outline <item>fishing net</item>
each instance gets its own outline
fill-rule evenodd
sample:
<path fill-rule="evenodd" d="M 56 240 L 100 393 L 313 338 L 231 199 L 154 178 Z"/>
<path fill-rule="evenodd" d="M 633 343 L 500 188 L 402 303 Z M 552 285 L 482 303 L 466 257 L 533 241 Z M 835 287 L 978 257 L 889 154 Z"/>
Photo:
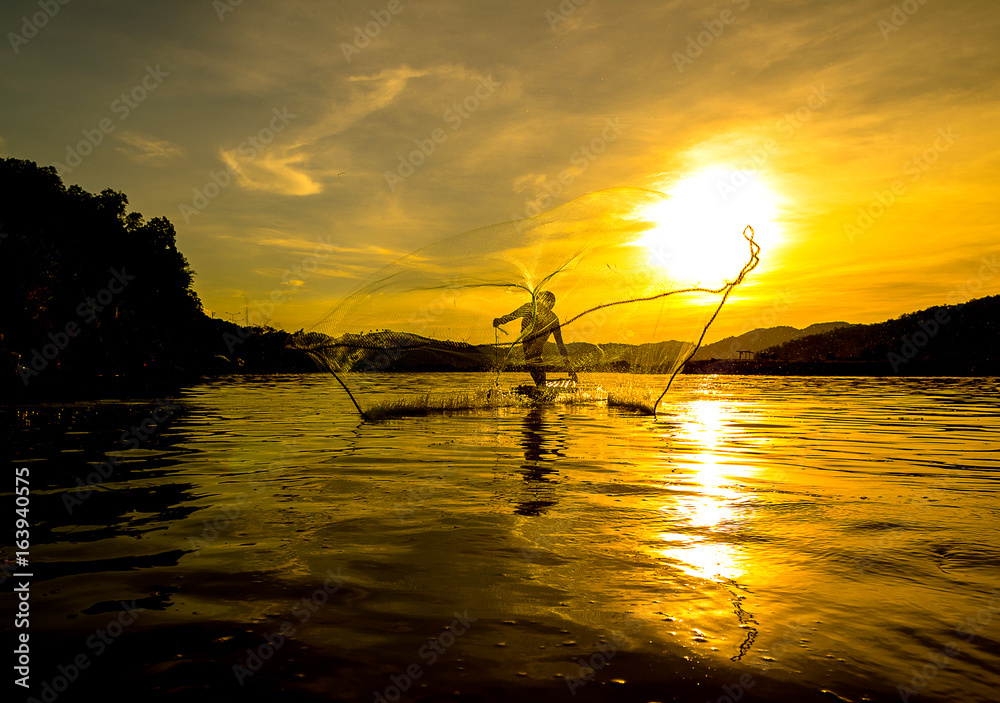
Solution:
<path fill-rule="evenodd" d="M 393 405 L 403 415 L 408 407 L 495 405 L 511 398 L 506 391 L 518 387 L 555 388 L 588 384 L 588 375 L 607 385 L 616 373 L 622 382 L 656 391 L 653 411 L 674 376 L 696 349 L 730 293 L 757 264 L 759 250 L 750 227 L 729 232 L 703 231 L 663 193 L 637 188 L 614 188 L 593 193 L 531 218 L 492 225 L 440 240 L 380 269 L 331 310 L 311 331 L 298 336 L 296 344 L 337 377 L 363 416 Z M 432 400 L 420 391 L 422 372 L 483 372 L 464 395 Z"/>

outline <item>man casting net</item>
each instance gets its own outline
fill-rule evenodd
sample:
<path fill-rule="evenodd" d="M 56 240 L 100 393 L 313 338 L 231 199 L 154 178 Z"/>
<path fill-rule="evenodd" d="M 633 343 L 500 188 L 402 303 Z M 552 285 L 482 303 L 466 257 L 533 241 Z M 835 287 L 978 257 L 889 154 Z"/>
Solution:
<path fill-rule="evenodd" d="M 501 390 L 523 380 L 526 371 L 536 386 L 545 386 L 548 372 L 566 372 L 568 384 L 587 372 L 628 372 L 631 385 L 655 381 L 660 400 L 667 384 L 648 373 L 674 375 L 692 354 L 731 292 L 757 264 L 759 250 L 752 229 L 723 233 L 700 231 L 688 222 L 671 222 L 668 195 L 637 188 L 614 188 L 589 194 L 534 217 L 480 228 L 438 241 L 396 261 L 372 275 L 330 311 L 312 331 L 299 337 L 297 344 L 338 379 L 362 413 L 384 398 L 358 392 L 363 385 L 380 388 L 378 396 L 392 395 L 394 386 L 413 379 L 402 372 L 483 371 L 477 403 L 486 407 L 505 397 Z M 499 336 L 504 324 L 520 318 L 521 333 Z M 708 247 L 701 239 L 715 237 Z M 558 300 L 559 317 L 552 309 Z"/>
<path fill-rule="evenodd" d="M 525 361 L 530 375 L 537 387 L 544 387 L 546 383 L 546 372 L 542 357 L 546 341 L 552 334 L 563 359 L 570 378 L 574 383 L 578 382 L 578 377 L 571 364 L 568 352 L 562 337 L 560 323 L 553 311 L 556 298 L 552 291 L 542 291 L 532 302 L 526 303 L 508 315 L 494 319 L 493 325 L 498 328 L 514 319 L 522 318 L 520 341 L 522 345 Z"/>

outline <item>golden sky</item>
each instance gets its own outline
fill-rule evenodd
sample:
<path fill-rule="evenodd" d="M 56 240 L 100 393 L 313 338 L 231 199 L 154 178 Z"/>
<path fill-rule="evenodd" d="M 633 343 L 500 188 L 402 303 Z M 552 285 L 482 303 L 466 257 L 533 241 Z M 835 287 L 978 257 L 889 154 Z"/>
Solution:
<path fill-rule="evenodd" d="M 194 0 L 167 3 L 73 2 L 45 13 L 39 2 L 10 1 L 0 11 L 6 42 L 0 51 L 0 154 L 58 166 L 65 182 L 96 192 L 108 186 L 126 193 L 134 210 L 173 221 L 205 307 L 221 318 L 244 313 L 244 297 L 278 328 L 308 328 L 365 277 L 403 255 L 450 235 L 537 212 L 604 188 L 635 186 L 671 192 L 697 212 L 716 209 L 704 194 L 690 198 L 694 183 L 725 200 L 743 200 L 760 233 L 761 263 L 719 318 L 707 342 L 757 326 L 810 324 L 823 321 L 875 322 L 935 304 L 1000 292 L 997 184 L 1000 173 L 1000 11 L 989 0 L 804 1 L 644 2 L 443 2 L 436 0 L 345 2 Z"/>

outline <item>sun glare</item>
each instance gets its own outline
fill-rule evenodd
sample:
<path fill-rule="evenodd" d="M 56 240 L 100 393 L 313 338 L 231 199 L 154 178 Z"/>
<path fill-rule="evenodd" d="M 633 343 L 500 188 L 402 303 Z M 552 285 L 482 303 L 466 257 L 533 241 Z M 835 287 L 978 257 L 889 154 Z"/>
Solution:
<path fill-rule="evenodd" d="M 732 579 L 742 575 L 744 567 L 740 551 L 729 545 L 716 534 L 728 531 L 730 523 L 738 518 L 734 506 L 741 498 L 727 472 L 734 467 L 723 463 L 726 452 L 722 446 L 732 410 L 720 401 L 704 397 L 689 404 L 683 410 L 679 432 L 676 438 L 689 446 L 688 480 L 663 509 L 668 518 L 685 529 L 659 535 L 665 544 L 660 553 L 672 560 L 675 566 L 689 574 L 704 579 Z"/>
<path fill-rule="evenodd" d="M 644 214 L 656 225 L 637 243 L 646 247 L 652 260 L 679 279 L 712 287 L 734 278 L 748 259 L 748 248 L 741 234 L 748 224 L 754 229 L 755 239 L 764 251 L 777 240 L 777 226 L 774 222 L 778 198 L 753 172 L 713 169 L 700 172 L 680 180 L 665 190 L 672 198 Z"/>

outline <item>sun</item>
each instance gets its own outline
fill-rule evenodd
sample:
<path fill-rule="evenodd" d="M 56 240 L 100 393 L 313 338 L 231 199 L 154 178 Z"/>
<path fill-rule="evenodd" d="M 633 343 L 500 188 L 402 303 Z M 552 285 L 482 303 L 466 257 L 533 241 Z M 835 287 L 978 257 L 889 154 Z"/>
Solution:
<path fill-rule="evenodd" d="M 672 198 L 642 213 L 654 226 L 636 243 L 645 247 L 652 262 L 665 269 L 677 280 L 713 287 L 734 278 L 748 259 L 748 248 L 742 233 L 747 224 L 753 228 L 757 242 L 764 252 L 779 239 L 775 220 L 778 198 L 756 173 L 718 168 L 702 171 L 677 181 L 665 190 Z"/>

